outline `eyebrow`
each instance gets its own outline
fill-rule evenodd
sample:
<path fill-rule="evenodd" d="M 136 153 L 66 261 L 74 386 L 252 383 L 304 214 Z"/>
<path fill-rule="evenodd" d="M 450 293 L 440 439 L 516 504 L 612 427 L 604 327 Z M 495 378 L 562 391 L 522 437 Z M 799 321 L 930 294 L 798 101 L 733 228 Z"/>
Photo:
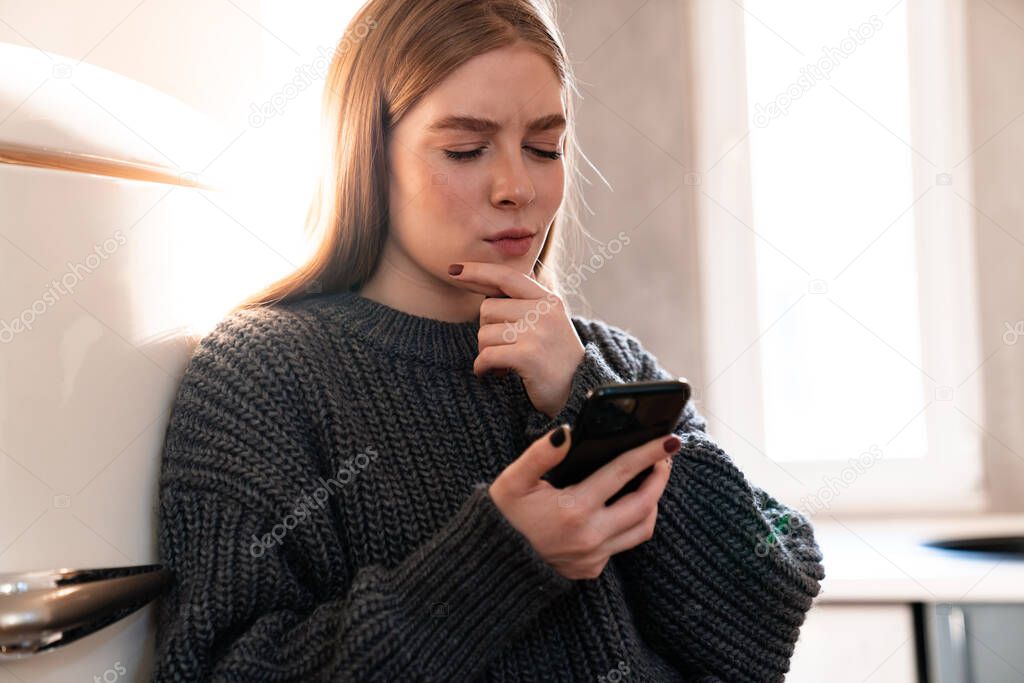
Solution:
<path fill-rule="evenodd" d="M 458 130 L 470 132 L 490 134 L 497 132 L 501 127 L 498 122 L 488 119 L 458 115 L 450 115 L 437 120 L 425 128 L 429 132 L 434 132 L 448 130 Z M 566 126 L 566 120 L 562 114 L 548 114 L 527 123 L 527 132 L 541 132 Z"/>

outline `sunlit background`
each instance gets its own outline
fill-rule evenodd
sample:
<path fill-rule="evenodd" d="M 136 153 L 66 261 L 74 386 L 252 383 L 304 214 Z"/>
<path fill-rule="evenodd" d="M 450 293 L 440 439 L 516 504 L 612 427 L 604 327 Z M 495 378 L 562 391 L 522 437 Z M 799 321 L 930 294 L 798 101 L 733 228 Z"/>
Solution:
<path fill-rule="evenodd" d="M 586 277 L 573 311 L 610 322 L 636 335 L 667 370 L 688 379 L 710 432 L 753 484 L 814 519 L 829 576 L 798 644 L 791 681 L 920 681 L 925 639 L 932 681 L 995 683 L 1024 680 L 1019 642 L 1024 629 L 1024 561 L 1011 555 L 962 556 L 921 546 L 921 539 L 1024 536 L 1024 238 L 1020 162 L 1024 155 L 1024 4 L 1019 0 L 558 0 L 559 16 L 580 81 L 579 138 L 595 169 L 584 167 L 589 240 L 569 268 L 590 262 L 600 243 L 626 233 L 630 244 Z M 131 565 L 154 560 L 153 505 L 162 429 L 190 346 L 244 296 L 298 267 L 313 248 L 302 231 L 320 156 L 320 105 L 327 65 L 360 3 L 268 0 L 103 0 L 87 3 L 0 0 L 0 326 L 0 572 L 46 567 Z M 143 681 L 151 624 L 141 615 L 43 662 L 0 668 L 0 683 L 66 680 L 68 670 L 102 675 L 118 659 Z"/>
<path fill-rule="evenodd" d="M 300 264 L 309 250 L 301 229 L 317 172 L 320 100 L 331 56 L 358 4 L 353 2 L 307 3 L 298 11 L 295 5 L 278 1 L 240 2 L 225 1 L 214 3 L 183 2 L 170 9 L 163 3 L 94 3 L 88 13 L 55 2 L 48 12 L 33 3 L 0 2 L 0 41 L 25 48 L 5 77 L 15 106 L 0 115 L 0 139 L 23 139 L 44 127 L 51 135 L 40 143 L 55 144 L 44 102 L 70 102 L 88 129 L 62 127 L 56 138 L 73 152 L 103 154 L 111 150 L 111 139 L 128 158 L 150 161 L 215 185 L 218 193 L 176 192 L 174 210 L 183 215 L 207 215 L 210 221 L 225 221 L 244 233 L 221 242 L 211 229 L 204 254 L 192 253 L 197 263 L 223 264 L 220 288 L 200 299 L 185 297 L 192 311 L 194 334 L 204 334 L 223 314 L 229 303 Z M 261 253 L 244 263 L 237 260 L 237 241 L 257 243 Z M 140 310 L 152 320 L 141 335 L 157 334 L 165 319 Z M 189 288 L 189 280 L 165 283 L 170 288 Z M 170 107 L 159 104 L 167 98 L 176 100 Z M 131 87 L 144 94 L 132 97 Z"/>

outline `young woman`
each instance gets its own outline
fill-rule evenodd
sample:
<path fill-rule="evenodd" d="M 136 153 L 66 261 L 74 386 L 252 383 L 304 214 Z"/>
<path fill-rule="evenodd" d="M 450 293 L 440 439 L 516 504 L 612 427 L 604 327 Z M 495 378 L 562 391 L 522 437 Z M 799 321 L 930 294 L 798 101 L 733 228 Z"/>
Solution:
<path fill-rule="evenodd" d="M 605 322 L 569 315 L 558 276 L 560 248 L 575 219 L 574 80 L 551 6 L 540 0 L 370 0 L 354 19 L 332 62 L 324 99 L 325 172 L 309 221 L 320 237 L 320 248 L 305 266 L 232 312 L 199 345 L 188 364 L 167 430 L 160 485 L 160 554 L 177 579 L 161 606 L 154 681 L 525 681 L 529 680 L 782 681 L 802 623 L 825 574 L 808 520 L 751 484 L 705 431 L 706 423 L 690 404 L 672 436 L 637 447 L 577 485 L 557 490 L 540 478 L 568 452 L 568 430 L 591 386 L 670 376 L 636 338 Z M 640 489 L 605 507 L 604 501 L 651 463 L 656 467 Z"/>

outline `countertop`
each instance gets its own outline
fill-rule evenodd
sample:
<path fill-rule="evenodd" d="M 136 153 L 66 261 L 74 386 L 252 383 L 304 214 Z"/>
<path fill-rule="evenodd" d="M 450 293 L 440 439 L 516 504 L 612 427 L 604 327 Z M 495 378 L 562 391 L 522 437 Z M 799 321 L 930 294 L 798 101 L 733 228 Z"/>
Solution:
<path fill-rule="evenodd" d="M 875 518 L 840 517 L 825 514 L 811 519 L 816 538 L 824 556 L 825 578 L 816 603 L 883 602 L 975 602 L 1024 603 L 1024 556 L 939 549 L 920 545 L 923 541 L 1024 534 L 1024 515 L 977 515 Z"/>

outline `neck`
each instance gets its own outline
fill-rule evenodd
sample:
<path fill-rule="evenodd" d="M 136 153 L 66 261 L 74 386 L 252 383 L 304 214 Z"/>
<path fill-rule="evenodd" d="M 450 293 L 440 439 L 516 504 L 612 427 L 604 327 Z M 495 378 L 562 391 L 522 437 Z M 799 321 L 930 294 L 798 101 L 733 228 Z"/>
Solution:
<path fill-rule="evenodd" d="M 481 304 L 486 296 L 438 280 L 396 253 L 389 245 L 382 256 L 379 266 L 373 275 L 359 290 L 359 294 L 367 298 L 408 314 L 448 322 L 469 322 L 478 318 Z"/>

